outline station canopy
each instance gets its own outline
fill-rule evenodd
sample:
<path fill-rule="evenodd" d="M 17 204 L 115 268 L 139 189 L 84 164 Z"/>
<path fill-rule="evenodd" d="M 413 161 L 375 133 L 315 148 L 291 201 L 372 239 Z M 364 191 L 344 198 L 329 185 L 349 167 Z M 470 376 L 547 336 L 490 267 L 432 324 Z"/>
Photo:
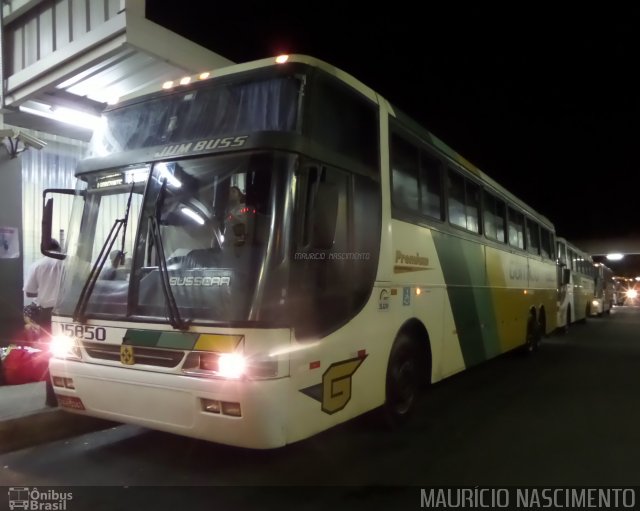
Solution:
<path fill-rule="evenodd" d="M 5 124 L 86 141 L 91 137 L 91 123 L 107 105 L 161 89 L 163 83 L 200 73 L 207 72 L 232 64 L 229 60 L 145 18 L 145 0 L 108 0 L 93 2 L 66 0 L 58 2 L 13 1 L 3 5 L 4 82 L 3 115 Z"/>

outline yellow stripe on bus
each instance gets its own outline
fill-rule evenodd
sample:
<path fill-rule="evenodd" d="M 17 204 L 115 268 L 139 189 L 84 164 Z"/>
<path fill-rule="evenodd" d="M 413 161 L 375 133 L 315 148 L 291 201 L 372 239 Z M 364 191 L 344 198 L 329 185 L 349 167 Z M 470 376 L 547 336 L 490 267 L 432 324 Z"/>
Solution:
<path fill-rule="evenodd" d="M 232 335 L 210 334 L 201 334 L 196 343 L 194 349 L 201 351 L 212 351 L 224 353 L 231 353 L 235 351 L 240 343 L 244 340 L 244 335 Z"/>

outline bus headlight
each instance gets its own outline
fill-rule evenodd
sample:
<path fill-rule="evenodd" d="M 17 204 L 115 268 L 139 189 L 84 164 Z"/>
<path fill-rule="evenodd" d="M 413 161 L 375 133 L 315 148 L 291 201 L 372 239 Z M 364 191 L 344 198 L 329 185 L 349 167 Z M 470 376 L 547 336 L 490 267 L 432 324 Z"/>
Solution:
<path fill-rule="evenodd" d="M 191 352 L 185 361 L 182 368 L 185 373 L 201 375 L 203 376 L 208 375 L 232 379 L 239 379 L 245 375 L 247 366 L 245 357 L 238 353 L 223 353 L 223 354 L 212 352 Z"/>
<path fill-rule="evenodd" d="M 244 375 L 246 368 L 246 360 L 241 354 L 233 353 L 225 353 L 219 355 L 218 364 L 218 373 L 221 377 L 238 379 Z"/>
<path fill-rule="evenodd" d="M 71 358 L 80 359 L 81 357 L 80 349 L 73 338 L 66 335 L 56 335 L 51 338 L 49 349 L 53 357 L 60 358 Z"/>
<path fill-rule="evenodd" d="M 634 289 L 630 289 L 626 291 L 626 294 L 627 298 L 634 299 L 636 298 L 638 294 L 636 290 Z"/>
<path fill-rule="evenodd" d="M 234 379 L 246 378 L 251 379 L 267 379 L 279 377 L 279 367 L 277 358 L 267 357 L 247 357 L 239 353 L 198 352 L 194 351 L 187 356 L 182 366 L 182 371 L 186 374 L 197 376 L 206 376 Z"/>

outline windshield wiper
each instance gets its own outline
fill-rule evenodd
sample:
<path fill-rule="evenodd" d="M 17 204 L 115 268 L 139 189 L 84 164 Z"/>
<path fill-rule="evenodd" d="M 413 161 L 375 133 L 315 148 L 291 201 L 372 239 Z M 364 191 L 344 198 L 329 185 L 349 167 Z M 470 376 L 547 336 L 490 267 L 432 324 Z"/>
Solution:
<path fill-rule="evenodd" d="M 124 218 L 115 220 L 95 262 L 84 285 L 73 314 L 73 321 L 83 323 L 86 321 L 85 311 L 90 297 L 95 287 L 95 285 L 121 229 L 123 229 L 122 250 L 119 255 L 119 259 L 124 259 L 124 238 L 126 231 L 133 192 L 134 190 L 134 184 L 132 183 L 126 208 Z"/>
<path fill-rule="evenodd" d="M 124 218 L 122 222 L 122 230 L 121 247 L 118 253 L 114 262 L 114 267 L 118 268 L 119 266 L 124 265 L 126 252 L 125 253 L 126 233 L 127 229 L 131 203 L 133 194 L 134 184 L 132 182 L 132 187 L 129 195 Z"/>
<path fill-rule="evenodd" d="M 161 213 L 161 208 L 164 201 L 164 197 L 166 185 L 166 179 L 165 179 L 156 198 L 155 209 L 154 214 L 148 216 L 151 226 L 151 233 L 157 254 L 158 264 L 158 269 L 162 285 L 162 289 L 168 308 L 169 315 L 168 319 L 173 328 L 181 330 L 185 330 L 189 328 L 189 322 L 182 319 L 169 283 L 168 272 L 163 244 L 159 226 L 159 221 Z"/>

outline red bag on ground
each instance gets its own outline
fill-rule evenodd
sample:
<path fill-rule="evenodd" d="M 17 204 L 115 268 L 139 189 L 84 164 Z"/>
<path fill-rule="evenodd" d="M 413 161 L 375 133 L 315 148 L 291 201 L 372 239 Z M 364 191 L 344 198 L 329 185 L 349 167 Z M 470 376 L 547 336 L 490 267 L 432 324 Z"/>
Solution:
<path fill-rule="evenodd" d="M 48 378 L 48 367 L 50 354 L 45 351 L 28 350 L 23 348 L 12 348 L 2 363 L 6 385 L 15 385 L 43 381 Z"/>

